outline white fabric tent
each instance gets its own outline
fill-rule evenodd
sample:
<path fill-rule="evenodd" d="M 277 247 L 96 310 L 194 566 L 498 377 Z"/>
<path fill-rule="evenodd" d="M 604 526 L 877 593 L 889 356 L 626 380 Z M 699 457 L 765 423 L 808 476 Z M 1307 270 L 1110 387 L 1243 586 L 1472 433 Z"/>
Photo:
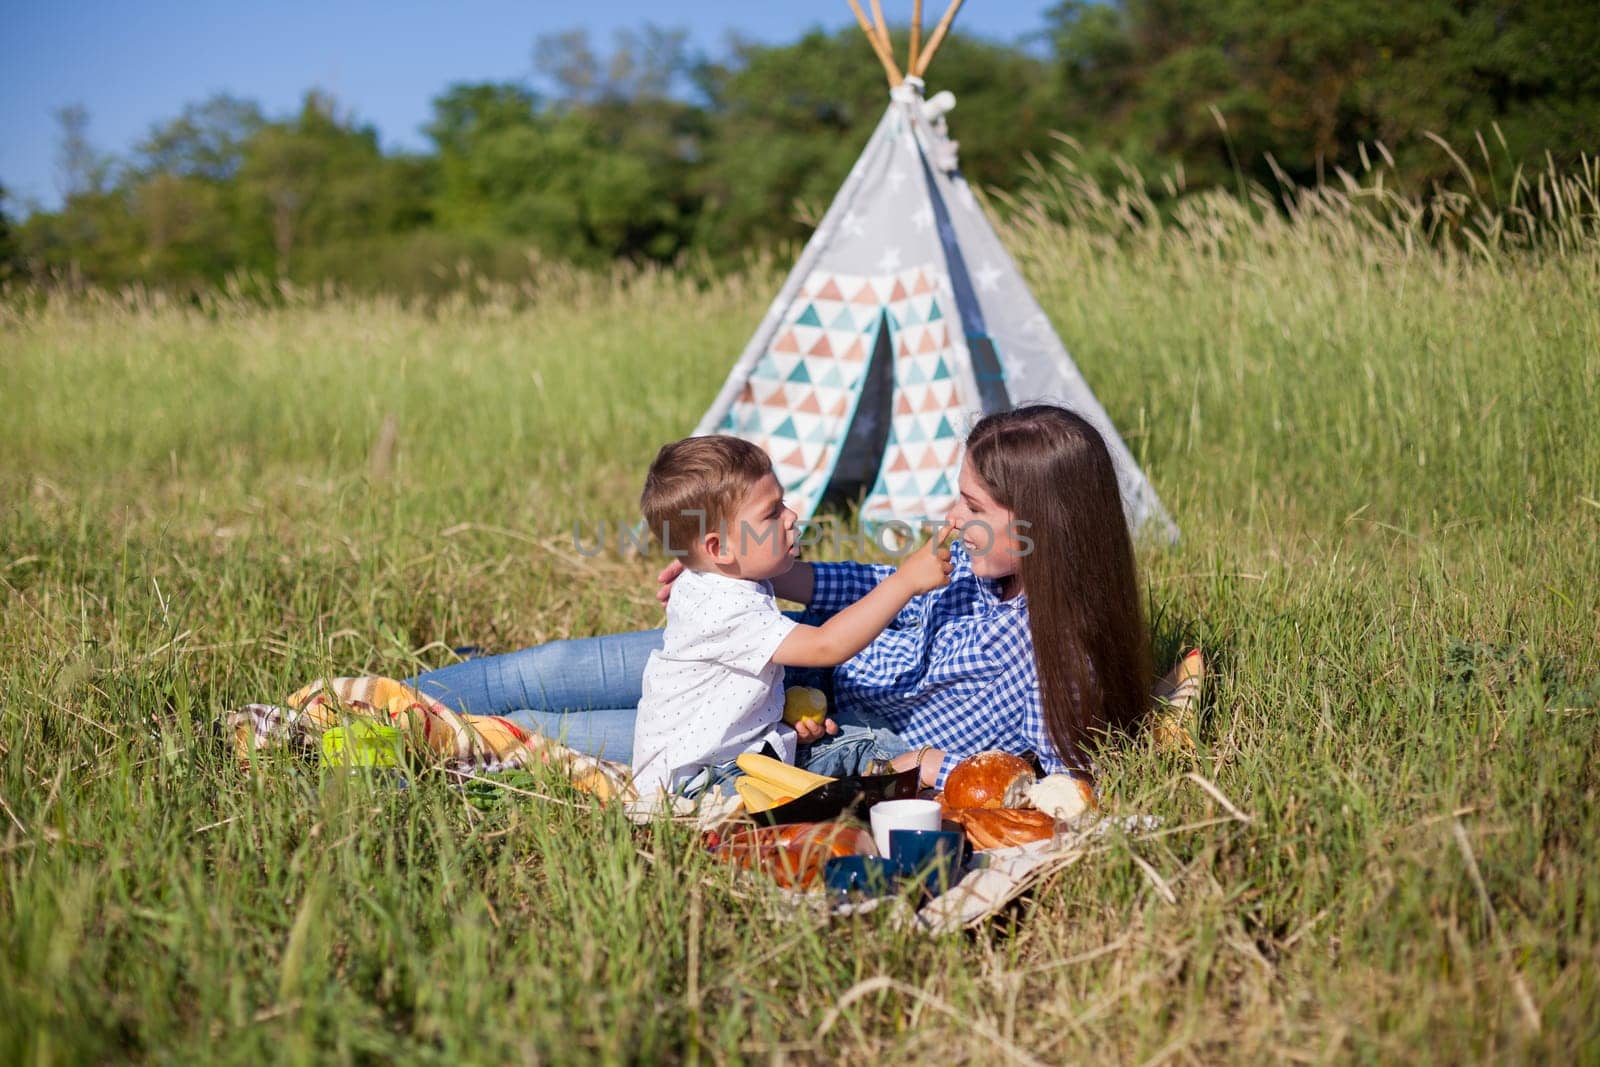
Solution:
<path fill-rule="evenodd" d="M 924 101 L 920 77 L 902 78 L 863 18 L 861 22 L 895 84 L 886 113 L 695 433 L 729 433 L 757 443 L 770 455 L 791 507 L 808 519 L 827 494 L 852 502 L 863 495 L 860 517 L 865 522 L 938 520 L 955 501 L 961 443 L 978 416 L 1036 401 L 1057 403 L 1082 415 L 1103 434 L 1114 459 L 1131 528 L 1174 541 L 1178 531 L 1030 291 L 958 169 L 956 145 L 946 134 L 944 115 L 955 103 L 948 91 Z M 954 8 L 940 25 L 947 30 Z"/>

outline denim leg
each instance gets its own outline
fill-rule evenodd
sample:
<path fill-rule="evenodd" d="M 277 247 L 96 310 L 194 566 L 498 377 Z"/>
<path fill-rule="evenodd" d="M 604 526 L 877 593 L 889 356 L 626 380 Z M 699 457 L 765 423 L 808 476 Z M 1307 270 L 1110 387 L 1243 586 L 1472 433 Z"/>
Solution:
<path fill-rule="evenodd" d="M 839 733 L 824 738 L 811 745 L 799 747 L 795 764 L 811 772 L 832 777 L 840 777 L 863 774 L 874 760 L 890 760 L 911 749 L 885 721 L 874 715 L 858 714 L 836 716 Z"/>
<path fill-rule="evenodd" d="M 663 630 L 650 630 L 572 640 L 555 641 L 513 653 L 469 660 L 421 674 L 410 681 L 419 691 L 462 713 L 501 715 L 524 710 L 551 712 L 588 712 L 592 709 L 627 709 L 631 717 L 641 697 L 643 671 L 650 652 L 661 647 Z"/>
<path fill-rule="evenodd" d="M 569 713 L 531 709 L 513 710 L 501 717 L 556 740 L 582 753 L 622 763 L 631 763 L 637 707 L 594 709 Z"/>

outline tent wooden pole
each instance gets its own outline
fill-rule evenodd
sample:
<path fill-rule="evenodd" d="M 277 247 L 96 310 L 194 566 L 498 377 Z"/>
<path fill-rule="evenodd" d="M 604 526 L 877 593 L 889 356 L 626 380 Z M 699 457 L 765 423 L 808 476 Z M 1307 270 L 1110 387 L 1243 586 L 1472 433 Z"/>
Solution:
<path fill-rule="evenodd" d="M 899 84 L 904 80 L 893 61 L 893 48 L 888 26 L 883 14 L 880 0 L 871 0 L 871 7 L 879 40 L 886 55 L 890 57 L 891 68 L 893 69 L 893 84 Z"/>
<path fill-rule="evenodd" d="M 919 65 L 909 73 L 919 78 L 923 76 L 937 50 L 943 42 L 954 19 L 964 0 L 952 0 L 951 4 L 930 36 L 926 46 L 919 57 Z"/>
<path fill-rule="evenodd" d="M 884 68 L 891 86 L 898 86 L 904 79 L 892 56 L 883 42 L 880 41 L 874 29 L 857 0 L 848 0 L 858 23 Z"/>
<path fill-rule="evenodd" d="M 910 29 L 910 41 L 906 70 L 911 71 L 916 71 L 918 64 L 921 34 L 922 12 L 922 0 L 914 0 L 912 19 Z"/>
<path fill-rule="evenodd" d="M 882 11 L 881 0 L 870 0 L 870 7 L 875 28 L 880 42 L 888 53 L 893 56 L 892 43 L 885 18 Z"/>

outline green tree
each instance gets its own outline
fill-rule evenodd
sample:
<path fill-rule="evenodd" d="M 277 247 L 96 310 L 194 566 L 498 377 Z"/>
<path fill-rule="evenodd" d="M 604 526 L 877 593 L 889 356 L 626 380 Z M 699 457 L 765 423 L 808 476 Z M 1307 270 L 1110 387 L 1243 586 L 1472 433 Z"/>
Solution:
<path fill-rule="evenodd" d="M 242 265 L 265 265 L 260 256 L 252 258 L 235 180 L 243 165 L 248 144 L 266 123 L 258 104 L 221 93 L 199 103 L 187 104 L 176 118 L 155 124 L 135 149 L 134 157 L 124 176 L 132 222 L 140 236 L 139 274 L 145 279 L 167 284 L 194 285 L 216 280 Z"/>
<path fill-rule="evenodd" d="M 6 209 L 6 202 L 9 198 L 9 194 L 4 185 L 0 183 L 0 282 L 4 281 L 15 273 L 20 268 L 20 257 L 12 230 L 12 224 Z"/>
<path fill-rule="evenodd" d="M 60 131 L 56 157 L 58 190 L 65 199 L 82 195 L 98 195 L 104 193 L 110 184 L 115 168 L 113 158 L 96 149 L 88 136 L 89 114 L 81 104 L 72 104 L 57 110 L 55 117 Z"/>
<path fill-rule="evenodd" d="M 1489 152 L 1499 170 L 1542 159 L 1545 150 L 1566 165 L 1600 146 L 1600 23 L 1591 0 L 1338 0 L 1310 5 L 1291 0 L 1127 0 L 1111 4 L 1066 0 L 1050 12 L 1065 127 L 1089 143 L 1141 163 L 1183 161 L 1192 182 L 1227 182 L 1236 163 L 1250 176 L 1271 183 L 1274 165 L 1296 182 L 1320 181 L 1333 166 L 1357 167 L 1362 143 L 1383 142 L 1398 158 L 1402 176 L 1418 182 L 1448 179 L 1456 164 L 1425 136 L 1432 133 L 1469 152 L 1481 134 L 1493 145 L 1497 126 L 1506 138 L 1506 149 Z"/>
<path fill-rule="evenodd" d="M 534 69 L 555 86 L 554 99 L 569 106 L 590 105 L 606 101 L 625 103 L 667 99 L 679 82 L 686 79 L 691 68 L 687 31 L 646 24 L 641 30 L 620 29 L 614 34 L 612 51 L 605 57 L 596 52 L 585 29 L 540 36 L 533 45 Z"/>
<path fill-rule="evenodd" d="M 707 201 L 698 240 L 719 255 L 804 235 L 829 203 L 888 104 L 888 88 L 881 69 L 859 30 L 847 29 L 831 34 L 813 30 L 795 44 L 775 47 L 735 41 L 728 60 L 701 64 L 696 79 L 708 102 L 710 133 L 697 187 Z M 1047 65 L 1012 47 L 955 35 L 947 40 L 930 68 L 927 91 L 951 90 L 959 102 L 949 124 L 959 142 L 963 172 L 977 185 L 1011 188 L 1019 181 L 1027 155 L 1047 149 L 1055 111 Z M 897 54 L 905 53 L 904 34 L 896 34 Z"/>
<path fill-rule="evenodd" d="M 88 136 L 89 115 L 81 105 L 71 105 L 58 111 L 57 179 L 63 201 L 59 212 L 34 214 L 18 228 L 16 239 L 20 255 L 31 271 L 46 276 L 62 276 L 117 283 L 137 278 L 140 240 L 129 214 L 126 190 L 115 181 L 121 172 L 116 159 L 94 147 Z"/>
<path fill-rule="evenodd" d="M 433 100 L 433 118 L 424 130 L 435 146 L 438 176 L 433 208 L 436 219 L 447 228 L 470 232 L 491 232 L 497 228 L 497 191 L 491 168 L 483 167 L 481 158 L 502 140 L 539 136 L 538 97 L 526 87 L 511 83 L 463 83 L 454 85 Z"/>
<path fill-rule="evenodd" d="M 177 117 L 153 126 L 144 140 L 137 146 L 135 167 L 147 173 L 160 173 L 221 183 L 234 179 L 244 161 L 246 144 L 266 123 L 258 103 L 224 94 L 217 94 L 202 102 L 185 105 Z"/>
<path fill-rule="evenodd" d="M 686 69 L 683 33 L 650 29 L 618 35 L 610 55 L 599 54 L 582 31 L 541 39 L 534 46 L 535 63 L 555 93 L 546 99 L 515 83 L 456 84 L 434 101 L 434 118 L 426 130 L 437 148 L 438 178 L 434 214 L 443 226 L 460 232 L 515 237 L 561 258 L 594 262 L 617 257 L 671 259 L 683 249 L 691 234 L 697 205 L 688 191 L 703 118 L 698 108 L 669 94 Z"/>
<path fill-rule="evenodd" d="M 243 263 L 243 251 L 228 186 L 183 174 L 159 171 L 139 177 L 127 193 L 132 225 L 139 239 L 138 275 L 146 280 L 173 285 L 192 286 L 218 280 Z"/>
<path fill-rule="evenodd" d="M 334 100 L 316 91 L 307 94 L 298 116 L 292 121 L 266 123 L 245 142 L 238 178 L 243 224 L 265 239 L 278 274 L 293 275 L 298 255 L 311 248 L 365 239 L 415 223 L 423 215 L 417 190 L 406 188 L 404 170 L 383 157 L 374 128 L 358 125 L 338 112 Z"/>

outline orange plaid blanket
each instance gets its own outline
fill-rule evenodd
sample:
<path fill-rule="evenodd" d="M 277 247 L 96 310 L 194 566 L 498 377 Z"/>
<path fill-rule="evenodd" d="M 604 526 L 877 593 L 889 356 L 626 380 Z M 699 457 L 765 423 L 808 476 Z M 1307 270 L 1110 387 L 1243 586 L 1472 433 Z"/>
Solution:
<path fill-rule="evenodd" d="M 555 766 L 579 789 L 602 799 L 631 803 L 637 799 L 627 765 L 588 756 L 501 717 L 460 714 L 398 680 L 369 676 L 321 680 L 306 686 L 289 697 L 285 705 L 251 704 L 226 714 L 225 725 L 237 759 L 247 768 L 263 753 L 286 750 L 316 751 L 324 731 L 353 720 L 370 720 L 400 729 L 410 749 L 465 775 L 539 766 Z"/>

